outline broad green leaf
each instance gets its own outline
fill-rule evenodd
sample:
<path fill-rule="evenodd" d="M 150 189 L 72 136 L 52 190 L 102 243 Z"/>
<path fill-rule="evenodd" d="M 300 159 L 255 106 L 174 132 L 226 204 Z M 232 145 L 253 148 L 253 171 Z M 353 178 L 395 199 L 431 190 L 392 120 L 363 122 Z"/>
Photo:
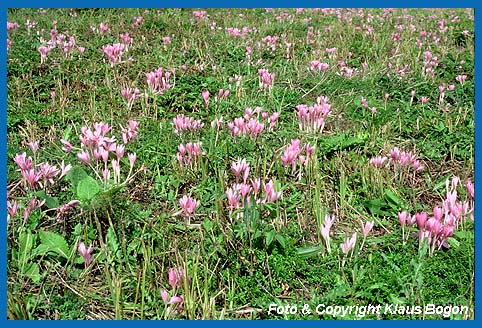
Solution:
<path fill-rule="evenodd" d="M 392 191 L 389 189 L 385 189 L 385 195 L 389 205 L 391 205 L 391 207 L 398 210 L 402 208 L 403 208 L 403 206 L 402 202 L 398 196 Z"/>
<path fill-rule="evenodd" d="M 281 235 L 280 234 L 276 234 L 275 237 L 277 241 L 278 241 L 282 248 L 286 248 L 286 242 L 285 238 Z"/>
<path fill-rule="evenodd" d="M 77 188 L 77 195 L 80 200 L 88 201 L 92 200 L 95 196 L 95 195 L 99 193 L 100 189 L 100 188 L 96 180 L 89 176 L 88 176 L 83 179 L 79 181 Z"/>
<path fill-rule="evenodd" d="M 266 236 L 266 245 L 269 246 L 273 240 L 275 235 L 275 231 L 272 230 L 267 232 L 265 238 Z"/>
<path fill-rule="evenodd" d="M 39 231 L 40 241 L 40 245 L 36 248 L 35 253 L 37 255 L 45 255 L 49 253 L 53 253 L 61 256 L 67 259 L 69 258 L 69 248 L 63 236 L 60 235 L 54 232 L 46 231 Z"/>
<path fill-rule="evenodd" d="M 37 263 L 30 263 L 27 267 L 25 272 L 23 273 L 27 276 L 35 283 L 38 284 L 40 281 L 42 277 L 42 276 L 39 271 L 39 267 Z"/>
<path fill-rule="evenodd" d="M 70 169 L 65 178 L 69 181 L 70 181 L 74 189 L 75 190 L 76 190 L 78 185 L 81 180 L 85 179 L 89 175 L 80 167 L 77 166 Z"/>

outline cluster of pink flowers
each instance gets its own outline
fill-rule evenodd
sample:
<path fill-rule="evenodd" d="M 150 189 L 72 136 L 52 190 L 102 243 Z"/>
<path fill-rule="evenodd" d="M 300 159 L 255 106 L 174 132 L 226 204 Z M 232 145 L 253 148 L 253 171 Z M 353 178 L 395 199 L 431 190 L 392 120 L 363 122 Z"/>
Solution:
<path fill-rule="evenodd" d="M 123 57 L 126 46 L 124 43 L 116 43 L 112 44 L 104 45 L 102 48 L 104 54 L 108 59 L 112 68 L 113 67 L 118 63 L 121 63 L 122 57 Z"/>
<path fill-rule="evenodd" d="M 124 34 L 120 34 L 119 37 L 120 38 L 122 42 L 126 47 L 127 49 L 127 46 L 133 43 L 133 39 L 130 37 L 129 33 L 122 33 Z"/>
<path fill-rule="evenodd" d="M 376 167 L 380 168 L 385 166 L 391 162 L 395 167 L 399 166 L 400 167 L 412 167 L 416 171 L 424 171 L 425 167 L 422 162 L 418 160 L 416 155 L 411 152 L 399 151 L 398 147 L 394 147 L 390 152 L 390 158 L 383 156 L 378 156 L 370 160 L 370 164 Z"/>
<path fill-rule="evenodd" d="M 271 36 L 269 35 L 265 37 L 262 40 L 264 44 L 267 48 L 269 50 L 273 53 L 276 49 L 279 38 L 278 36 Z"/>
<path fill-rule="evenodd" d="M 199 164 L 201 155 L 203 154 L 202 149 L 202 142 L 197 143 L 189 142 L 185 145 L 181 143 L 178 147 L 178 153 L 176 154 L 176 158 L 181 168 L 185 166 L 191 169 L 197 168 Z"/>
<path fill-rule="evenodd" d="M 131 120 L 127 128 L 122 128 L 122 135 L 123 143 L 117 143 L 115 136 L 106 136 L 111 131 L 111 127 L 106 123 L 102 122 L 94 123 L 94 131 L 86 126 L 81 127 L 81 134 L 79 138 L 81 146 L 77 155 L 80 161 L 86 164 L 93 169 L 99 179 L 106 183 L 110 179 L 111 173 L 108 167 L 109 159 L 112 153 L 114 158 L 111 161 L 114 181 L 115 185 L 120 183 L 120 162 L 124 155 L 126 145 L 138 134 L 137 130 L 138 122 Z M 130 164 L 130 168 L 125 181 L 129 181 L 136 159 L 136 153 L 128 154 L 128 160 Z M 73 149 L 72 145 L 66 140 L 61 140 L 63 146 L 63 150 L 68 152 Z M 99 173 L 97 170 L 102 170 L 102 179 Z M 102 160 L 103 165 L 100 165 Z"/>
<path fill-rule="evenodd" d="M 254 140 L 256 139 L 261 132 L 265 129 L 265 124 L 269 124 L 268 125 L 268 130 L 271 131 L 273 130 L 276 124 L 279 117 L 279 113 L 275 112 L 271 115 L 267 112 L 263 111 L 261 107 L 256 107 L 254 110 L 250 108 L 246 108 L 244 116 L 236 118 L 231 122 L 227 124 L 236 142 L 237 136 L 248 135 Z M 265 120 L 265 123 L 260 123 L 260 115 L 261 119 Z M 253 117 L 256 113 L 257 117 Z"/>
<path fill-rule="evenodd" d="M 143 21 L 143 17 L 141 16 L 137 16 L 133 18 L 133 22 L 132 27 L 135 28 L 139 27 L 142 23 Z"/>
<path fill-rule="evenodd" d="M 24 181 L 29 189 L 34 190 L 41 188 L 47 188 L 55 184 L 54 178 L 55 178 L 60 174 L 59 179 L 65 176 L 71 168 L 71 165 L 65 165 L 63 160 L 61 164 L 61 170 L 60 172 L 56 166 L 51 165 L 47 162 L 43 162 L 35 166 L 31 156 L 27 157 L 25 152 L 20 155 L 16 154 L 13 160 L 17 165 Z M 36 151 L 36 147 L 31 145 L 31 150 L 35 149 L 34 154 Z M 30 144 L 36 144 L 35 142 Z"/>
<path fill-rule="evenodd" d="M 459 75 L 455 78 L 461 85 L 465 85 L 464 84 L 467 78 L 467 75 Z"/>
<path fill-rule="evenodd" d="M 262 89 L 264 90 L 268 89 L 269 91 L 271 89 L 273 85 L 274 79 L 276 76 L 276 74 L 275 73 L 271 73 L 266 69 L 258 69 L 259 83 L 260 88 L 264 88 Z"/>
<path fill-rule="evenodd" d="M 17 30 L 19 28 L 19 24 L 15 22 L 7 22 L 7 31 L 13 30 Z"/>
<path fill-rule="evenodd" d="M 318 97 L 316 102 L 313 106 L 309 106 L 305 104 L 301 104 L 296 106 L 298 119 L 299 123 L 299 129 L 306 132 L 311 133 L 323 132 L 326 117 L 331 113 L 331 104 L 328 103 L 329 99 L 326 97 Z"/>
<path fill-rule="evenodd" d="M 300 144 L 301 143 L 299 139 L 293 139 L 289 145 L 285 149 L 284 153 L 281 157 L 282 164 L 285 166 L 291 166 L 293 173 L 296 169 L 297 163 L 301 165 L 307 165 L 310 157 L 315 152 L 315 147 L 310 146 L 309 144 L 305 144 L 301 149 Z M 305 155 L 301 155 L 304 149 Z"/>
<path fill-rule="evenodd" d="M 23 226 L 26 223 L 28 218 L 33 211 L 40 208 L 44 205 L 45 201 L 45 200 L 40 201 L 35 197 L 33 197 L 29 199 L 28 206 L 25 207 L 23 214 Z M 15 216 L 19 208 L 18 204 L 16 200 L 13 201 L 7 200 L 7 222 L 13 221 L 13 219 Z"/>
<path fill-rule="evenodd" d="M 441 207 L 434 207 L 433 214 L 430 218 L 427 212 L 421 212 L 411 216 L 405 211 L 399 212 L 398 216 L 402 229 L 402 238 L 405 239 L 405 226 L 407 225 L 410 230 L 415 223 L 419 231 L 416 235 L 418 236 L 421 243 L 426 239 L 428 241 L 430 253 L 433 253 L 434 249 L 448 248 L 447 238 L 452 236 L 457 228 L 464 223 L 469 216 L 473 220 L 474 206 L 473 208 L 474 192 L 473 185 L 469 179 L 466 184 L 468 196 L 465 201 L 457 201 L 457 186 L 459 182 L 459 178 L 454 176 L 450 181 L 446 180 L 446 197 L 443 201 Z"/>
<path fill-rule="evenodd" d="M 226 31 L 230 36 L 239 37 L 245 38 L 248 33 L 256 31 L 256 29 L 255 28 L 251 29 L 247 27 L 243 27 L 241 30 L 237 28 L 229 27 L 228 28 L 227 26 Z"/>
<path fill-rule="evenodd" d="M 170 89 L 172 87 L 170 83 L 171 76 L 175 76 L 175 71 L 164 71 L 162 67 L 161 67 L 151 72 L 146 73 L 147 84 L 150 92 L 154 94 L 158 94 L 162 95 L 166 89 Z"/>
<path fill-rule="evenodd" d="M 359 74 L 360 72 L 358 68 L 351 67 L 347 65 L 344 61 L 339 61 L 338 63 L 339 71 L 334 74 L 350 79 Z M 362 65 L 365 69 L 366 67 L 366 63 L 363 63 Z"/>
<path fill-rule="evenodd" d="M 321 62 L 317 60 L 314 60 L 310 62 L 310 70 L 315 71 L 321 71 L 325 72 L 329 67 L 329 64 L 325 63 L 326 62 Z"/>
<path fill-rule="evenodd" d="M 203 10 L 204 11 L 193 11 L 193 13 L 194 17 L 201 20 L 203 19 L 207 19 L 207 12 Z"/>
<path fill-rule="evenodd" d="M 264 198 L 261 195 L 261 179 L 257 178 L 249 179 L 250 168 L 245 159 L 232 162 L 231 169 L 235 177 L 235 182 L 230 187 L 226 189 L 226 194 L 228 202 L 228 206 L 231 212 L 236 209 L 251 205 L 251 197 L 255 198 L 255 203 L 260 204 L 274 202 L 281 197 L 281 192 L 275 192 L 274 183 L 271 178 L 267 183 L 263 182 Z"/>
<path fill-rule="evenodd" d="M 83 53 L 85 50 L 85 48 L 77 45 L 76 42 L 75 36 L 69 36 L 67 41 L 67 35 L 60 33 L 55 29 L 50 30 L 50 40 L 46 41 L 43 38 L 39 38 L 42 45 L 37 48 L 41 56 L 41 63 L 44 63 L 50 52 L 51 51 L 56 48 L 61 49 L 64 55 L 70 54 L 75 48 L 79 53 Z"/>
<path fill-rule="evenodd" d="M 193 132 L 196 131 L 200 130 L 204 125 L 205 124 L 200 121 L 202 120 L 196 120 L 191 117 L 188 117 L 183 114 L 178 114 L 173 120 L 174 132 L 175 134 L 179 134 L 185 131 Z"/>

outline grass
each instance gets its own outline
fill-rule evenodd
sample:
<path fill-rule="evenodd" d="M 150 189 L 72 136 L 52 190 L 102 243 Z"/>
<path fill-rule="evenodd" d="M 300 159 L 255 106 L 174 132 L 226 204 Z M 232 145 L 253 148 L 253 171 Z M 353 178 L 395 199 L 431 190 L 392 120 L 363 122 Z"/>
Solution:
<path fill-rule="evenodd" d="M 274 9 L 208 9 L 204 14 L 192 9 L 10 9 L 8 35 L 8 158 L 8 319 L 474 319 L 474 245 L 473 196 L 465 183 L 474 179 L 474 11 L 466 9 Z M 41 172 L 41 162 L 55 166 L 52 183 L 41 179 L 29 184 L 13 159 L 24 152 L 32 158 L 32 172 Z M 312 133 L 299 125 L 299 105 L 324 107 L 323 127 Z M 96 137 L 115 137 L 115 142 L 100 138 L 109 149 L 105 162 L 85 139 L 99 121 L 112 128 L 105 134 L 99 124 Z M 157 95 L 149 88 L 145 74 L 161 67 L 170 85 Z M 440 232 L 438 245 L 418 236 L 431 229 L 437 206 L 445 209 Z M 58 43 L 42 61 L 38 48 L 52 39 L 52 29 L 71 38 L 71 46 Z M 182 114 L 204 126 L 175 134 L 174 120 Z M 380 305 L 380 310 L 332 315 L 331 307 Z M 124 42 L 124 55 L 114 64 L 104 52 L 103 46 Z M 399 215 L 405 210 L 410 218 L 428 213 L 426 223 L 401 226 Z M 137 87 L 140 95 L 129 104 L 120 90 Z M 392 153 L 394 148 L 413 155 L 405 166 Z M 295 147 L 299 139 L 299 147 L 290 161 L 287 146 Z M 90 161 L 79 160 L 80 149 L 89 152 Z M 261 75 L 260 68 L 275 74 L 273 81 Z M 374 223 L 373 228 L 364 235 L 361 224 Z M 187 150 L 189 143 L 201 143 L 199 151 Z M 335 219 L 327 235 L 322 232 L 331 217 Z M 61 162 L 73 167 L 61 177 Z M 61 139 L 68 141 L 75 148 L 67 153 Z M 376 156 L 386 156 L 382 165 L 373 164 Z M 329 65 L 325 71 L 316 68 L 315 61 Z M 229 90 L 227 97 L 218 95 L 218 89 Z M 272 309 L 292 308 L 292 314 Z M 209 90 L 208 105 L 201 96 Z M 32 151 L 31 142 L 38 142 L 38 150 Z M 119 36 L 127 32 L 133 42 Z M 348 247 L 352 235 L 358 240 Z M 232 167 L 240 164 L 240 174 Z"/>

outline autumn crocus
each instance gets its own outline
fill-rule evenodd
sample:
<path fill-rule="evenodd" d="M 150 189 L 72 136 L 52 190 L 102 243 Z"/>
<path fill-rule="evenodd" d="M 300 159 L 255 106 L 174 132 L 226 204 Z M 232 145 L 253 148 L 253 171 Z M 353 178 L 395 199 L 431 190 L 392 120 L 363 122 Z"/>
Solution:
<path fill-rule="evenodd" d="M 332 225 L 335 220 L 335 216 L 331 216 L 328 214 L 326 214 L 324 219 L 323 224 L 320 229 L 320 232 L 325 242 L 325 243 L 328 253 L 331 253 L 330 237 L 329 233 Z"/>
<path fill-rule="evenodd" d="M 209 91 L 202 91 L 202 98 L 203 98 L 206 109 L 208 109 L 209 103 Z"/>
<path fill-rule="evenodd" d="M 84 265 L 87 266 L 91 263 L 92 259 L 92 255 L 93 251 L 94 250 L 92 245 L 91 244 L 87 249 L 84 243 L 85 242 L 80 242 L 78 246 L 78 251 L 80 254 L 84 259 Z"/>
<path fill-rule="evenodd" d="M 351 237 L 352 238 L 349 238 L 347 237 L 341 247 L 342 252 L 346 255 L 348 254 L 350 250 L 354 249 L 354 248 L 356 244 L 357 233 L 355 231 Z"/>
<path fill-rule="evenodd" d="M 199 206 L 200 202 L 186 195 L 184 195 L 180 200 L 179 198 L 179 203 L 181 207 L 181 211 L 182 215 L 189 218 L 190 217 L 194 214 L 195 209 Z"/>
<path fill-rule="evenodd" d="M 405 236 L 404 238 L 405 232 L 405 226 L 407 221 L 407 217 L 408 215 L 407 211 L 401 211 L 403 212 L 399 212 L 398 215 L 399 220 L 402 227 L 402 240 L 405 240 Z"/>
<path fill-rule="evenodd" d="M 365 223 L 361 222 L 362 231 L 364 238 L 360 247 L 359 252 L 360 252 L 363 247 L 365 242 L 368 235 L 372 229 L 374 225 L 374 221 L 370 221 Z"/>
<path fill-rule="evenodd" d="M 17 214 L 18 206 L 17 201 L 13 200 L 15 201 L 11 202 L 8 199 L 7 204 L 7 209 L 8 213 L 7 220 L 8 221 L 15 216 L 16 212 Z"/>

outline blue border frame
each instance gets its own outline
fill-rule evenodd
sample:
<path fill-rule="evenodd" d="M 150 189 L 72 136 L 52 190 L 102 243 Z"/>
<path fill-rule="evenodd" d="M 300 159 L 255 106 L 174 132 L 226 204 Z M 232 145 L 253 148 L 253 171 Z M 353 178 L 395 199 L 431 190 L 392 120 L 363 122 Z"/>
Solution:
<path fill-rule="evenodd" d="M 361 2 L 345 0 L 335 1 L 324 1 L 304 0 L 295 2 L 283 0 L 247 1 L 237 3 L 222 1 L 210 0 L 201 2 L 184 0 L 178 1 L 169 0 L 165 1 L 129 1 L 123 0 L 99 2 L 90 0 L 86 1 L 54 1 L 50 0 L 41 2 L 27 1 L 16 1 L 10 5 L 3 1 L 0 10 L 0 16 L 3 27 L 0 31 L 0 39 L 7 40 L 6 25 L 7 17 L 6 8 L 39 8 L 84 7 L 125 7 L 148 8 L 162 7 L 205 8 L 255 8 L 334 7 L 341 8 L 345 7 L 372 8 L 380 7 L 419 8 L 475 8 L 475 34 L 476 38 L 475 45 L 476 49 L 475 72 L 475 83 L 476 107 L 480 102 L 480 95 L 482 91 L 479 84 L 482 65 L 476 56 L 480 50 L 482 29 L 480 21 L 482 17 L 481 8 L 477 1 L 459 1 L 455 2 L 443 1 L 421 1 L 407 0 L 402 2 L 390 1 L 367 1 Z M 6 175 L 7 159 L 7 118 L 6 79 L 7 75 L 6 64 L 6 44 L 0 48 L 0 57 L 2 64 L 0 68 L 0 105 L 2 109 L 0 113 L 0 203 L 5 204 L 0 207 L 0 213 L 3 221 L 0 227 L 0 233 L 2 237 L 0 268 L 0 280 L 4 282 L 0 289 L 0 298 L 2 302 L 0 309 L 0 319 L 8 324 L 23 324 L 23 322 L 7 320 L 6 305 L 7 280 L 6 271 L 6 214 L 6 201 L 7 179 Z M 480 112 L 475 110 L 475 186 L 477 193 L 482 186 L 479 164 L 482 148 L 477 140 L 482 137 L 482 132 L 478 125 L 482 118 Z M 481 228 L 477 218 L 475 222 L 476 241 L 475 245 L 476 269 L 475 291 L 476 305 L 480 294 L 480 283 L 477 277 L 480 270 L 480 264 L 479 259 L 480 251 L 478 242 Z M 476 306 L 475 311 L 476 322 L 482 316 L 481 306 Z M 476 212 L 479 213 L 481 205 L 477 197 L 475 205 Z M 253 322 L 257 325 L 272 324 L 272 322 Z M 176 321 L 175 325 L 185 325 L 190 323 Z M 349 324 L 349 322 L 330 322 L 330 324 Z M 374 322 L 361 321 L 365 326 Z M 143 322 L 141 324 L 158 324 L 155 322 Z M 447 323 L 437 321 L 436 325 L 442 325 Z M 201 323 L 209 326 L 213 321 Z M 463 322 L 472 326 L 475 322 Z M 392 322 L 389 324 L 403 324 L 396 322 Z M 39 324 L 43 324 L 42 320 L 37 322 Z M 313 324 L 313 322 L 306 322 L 306 324 Z M 383 322 L 374 324 L 387 324 Z M 276 320 L 274 324 L 280 324 Z M 420 324 L 418 321 L 413 324 Z M 48 324 L 52 324 L 51 320 Z M 63 324 L 62 320 L 59 324 Z"/>

